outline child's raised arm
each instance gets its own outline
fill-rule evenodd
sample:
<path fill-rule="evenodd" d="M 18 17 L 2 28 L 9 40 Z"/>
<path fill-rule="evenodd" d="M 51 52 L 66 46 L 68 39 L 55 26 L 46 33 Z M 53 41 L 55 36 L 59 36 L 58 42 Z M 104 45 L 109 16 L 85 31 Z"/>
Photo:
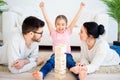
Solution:
<path fill-rule="evenodd" d="M 46 13 L 44 5 L 44 2 L 40 2 L 40 5 L 39 5 L 41 9 L 43 15 L 48 27 L 49 31 L 50 31 L 50 33 L 53 28 L 51 23 Z"/>
<path fill-rule="evenodd" d="M 68 27 L 69 28 L 70 28 L 71 32 L 76 23 L 79 18 L 83 8 L 85 5 L 83 2 L 81 2 L 80 7 L 77 13 Z"/>

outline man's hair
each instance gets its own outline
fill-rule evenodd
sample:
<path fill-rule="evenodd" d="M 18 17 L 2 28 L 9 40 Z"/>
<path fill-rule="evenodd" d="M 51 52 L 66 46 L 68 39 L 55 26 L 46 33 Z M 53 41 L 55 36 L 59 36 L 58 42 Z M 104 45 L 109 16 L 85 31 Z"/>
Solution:
<path fill-rule="evenodd" d="M 24 19 L 26 20 L 23 21 L 22 28 L 22 33 L 25 34 L 30 33 L 28 32 L 34 31 L 32 32 L 37 31 L 41 26 L 41 28 L 44 27 L 45 24 L 44 21 L 41 20 L 33 16 L 30 16 Z"/>

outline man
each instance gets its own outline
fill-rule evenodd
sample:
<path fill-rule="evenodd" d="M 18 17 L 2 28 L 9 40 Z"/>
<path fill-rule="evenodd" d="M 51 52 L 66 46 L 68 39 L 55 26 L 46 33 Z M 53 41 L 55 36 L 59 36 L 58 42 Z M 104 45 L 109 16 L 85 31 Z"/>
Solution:
<path fill-rule="evenodd" d="M 13 33 L 11 38 L 10 38 L 8 43 L 4 44 L 5 45 L 1 48 L 2 50 L 0 52 L 0 64 L 4 64 L 7 63 L 8 65 L 9 70 L 13 73 L 21 73 L 29 70 L 36 66 L 41 64 L 43 61 L 44 60 L 40 60 L 42 59 L 38 57 L 38 48 L 39 50 L 38 42 L 40 42 L 42 36 L 44 23 L 43 21 L 35 17 L 31 16 L 29 17 L 28 17 L 23 21 L 22 28 L 22 33 L 18 32 Z"/>

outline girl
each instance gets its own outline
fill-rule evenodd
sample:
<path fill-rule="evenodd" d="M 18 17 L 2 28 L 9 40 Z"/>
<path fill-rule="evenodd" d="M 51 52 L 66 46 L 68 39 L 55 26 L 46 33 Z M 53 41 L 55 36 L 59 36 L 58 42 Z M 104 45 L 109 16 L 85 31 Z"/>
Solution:
<path fill-rule="evenodd" d="M 48 28 L 50 32 L 50 36 L 52 37 L 53 49 L 53 55 L 52 53 L 51 57 L 46 63 L 40 70 L 41 71 L 33 72 L 33 78 L 34 76 L 36 80 L 42 80 L 48 73 L 49 72 L 53 69 L 55 64 L 54 59 L 54 55 L 55 51 L 54 53 L 55 46 L 59 45 L 60 44 L 65 44 L 67 48 L 67 50 L 65 54 L 66 54 L 66 59 L 67 63 L 66 64 L 68 69 L 69 69 L 74 66 L 75 66 L 75 60 L 74 62 L 73 58 L 71 54 L 71 51 L 69 37 L 71 35 L 73 27 L 75 26 L 75 24 L 79 17 L 84 6 L 84 5 L 82 2 L 79 9 L 76 15 L 70 25 L 67 27 L 67 18 L 63 15 L 58 15 L 56 18 L 55 23 L 56 29 L 55 31 L 51 23 L 48 18 L 45 10 L 44 3 L 42 2 L 41 1 L 40 5 L 42 12 L 47 24 Z"/>
<path fill-rule="evenodd" d="M 80 75 L 78 76 L 80 77 L 81 75 L 81 71 L 84 72 L 84 76 L 83 73 L 82 76 L 83 78 L 83 75 L 85 79 L 86 73 L 92 73 L 99 69 L 100 66 L 103 65 L 105 66 L 108 65 L 106 66 L 111 65 L 118 65 L 120 62 L 120 58 L 116 51 L 115 52 L 112 48 L 111 50 L 108 44 L 104 39 L 103 41 L 100 37 L 99 39 L 99 36 L 104 34 L 105 32 L 104 26 L 103 25 L 99 25 L 95 22 L 85 22 L 83 25 L 83 27 L 81 29 L 80 33 L 79 33 L 81 41 L 82 41 L 81 48 L 81 54 L 80 58 L 81 56 L 80 60 L 81 59 L 79 64 L 78 64 L 74 67 L 73 67 L 69 70 L 75 73 Z"/>

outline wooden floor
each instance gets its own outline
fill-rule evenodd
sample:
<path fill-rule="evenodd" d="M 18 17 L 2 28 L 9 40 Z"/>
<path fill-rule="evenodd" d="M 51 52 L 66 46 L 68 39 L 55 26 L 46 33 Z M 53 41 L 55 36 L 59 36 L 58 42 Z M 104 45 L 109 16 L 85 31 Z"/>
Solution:
<path fill-rule="evenodd" d="M 87 76 L 87 80 L 120 80 L 120 65 L 116 66 L 113 66 L 109 67 L 111 66 L 105 67 L 100 67 L 100 70 L 94 73 Z M 0 65 L 0 80 L 34 80 L 34 78 L 32 76 L 31 72 L 36 71 L 34 70 L 39 70 L 44 64 L 40 66 L 38 66 L 34 68 L 30 71 L 24 73 L 18 74 L 11 74 L 13 73 L 9 72 L 8 67 L 4 65 Z M 52 47 L 40 46 L 39 49 L 40 47 L 39 56 L 40 56 L 44 58 L 45 62 L 48 60 L 52 52 Z M 79 58 L 79 48 L 73 47 L 72 48 L 72 53 L 73 57 L 77 63 L 80 59 Z M 55 79 L 55 75 L 54 71 L 51 71 L 45 78 L 44 80 L 58 80 L 60 79 Z M 66 76 L 67 76 L 66 79 L 61 79 L 64 80 L 75 80 L 75 78 L 69 73 L 67 73 Z"/>

